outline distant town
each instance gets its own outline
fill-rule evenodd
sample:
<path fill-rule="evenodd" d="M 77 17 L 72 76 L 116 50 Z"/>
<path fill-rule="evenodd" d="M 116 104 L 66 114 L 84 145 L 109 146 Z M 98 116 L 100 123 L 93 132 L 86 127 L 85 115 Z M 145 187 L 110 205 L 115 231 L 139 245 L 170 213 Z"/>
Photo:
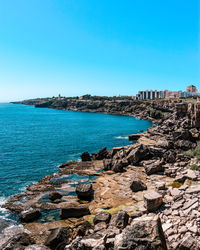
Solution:
<path fill-rule="evenodd" d="M 137 95 L 133 97 L 135 98 L 133 99 L 140 100 L 149 100 L 158 99 L 162 99 L 167 98 L 165 99 L 174 98 L 180 98 L 195 97 L 193 96 L 200 98 L 200 94 L 197 89 L 194 85 L 191 85 L 187 87 L 185 91 L 173 91 L 165 90 L 161 91 L 155 90 L 149 90 L 139 91 Z"/>

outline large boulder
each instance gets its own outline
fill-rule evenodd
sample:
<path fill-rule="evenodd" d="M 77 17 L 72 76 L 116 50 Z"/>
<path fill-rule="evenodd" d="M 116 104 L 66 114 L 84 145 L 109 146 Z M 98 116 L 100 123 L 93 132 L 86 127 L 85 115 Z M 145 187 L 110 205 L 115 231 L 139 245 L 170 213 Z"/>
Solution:
<path fill-rule="evenodd" d="M 128 224 L 129 219 L 129 215 L 124 211 L 123 210 L 121 211 L 120 212 L 116 214 L 114 221 L 114 226 L 120 229 L 121 229 L 125 228 Z"/>
<path fill-rule="evenodd" d="M 95 154 L 93 154 L 93 158 L 96 160 L 102 160 L 106 158 L 107 158 L 108 154 L 107 148 L 105 147 L 100 150 Z"/>
<path fill-rule="evenodd" d="M 163 170 L 163 161 L 158 159 L 159 160 L 155 160 L 145 161 L 143 164 L 143 165 L 145 169 L 146 174 L 149 175 L 160 172 L 164 171 Z"/>
<path fill-rule="evenodd" d="M 140 144 L 140 145 L 132 150 L 131 151 L 128 155 L 127 158 L 128 162 L 133 165 L 138 163 L 138 162 L 147 158 L 148 158 L 149 154 L 149 152 L 148 147 L 142 144 Z"/>
<path fill-rule="evenodd" d="M 79 218 L 84 216 L 90 214 L 90 211 L 88 207 L 86 206 L 68 206 L 70 207 L 61 208 L 60 215 L 61 219 L 67 219 L 73 217 L 71 218 L 75 217 L 73 218 Z"/>
<path fill-rule="evenodd" d="M 56 201 L 54 200 L 61 199 L 62 198 L 62 194 L 60 192 L 56 191 L 53 191 L 49 193 L 49 199 L 52 201 Z"/>
<path fill-rule="evenodd" d="M 146 209 L 150 212 L 152 212 L 156 210 L 161 206 L 163 202 L 162 195 L 161 195 L 158 193 L 153 191 L 153 192 L 145 194 L 144 197 L 144 201 Z"/>
<path fill-rule="evenodd" d="M 63 247 L 62 249 L 64 249 L 64 247 L 68 242 L 68 230 L 65 228 L 57 228 L 53 230 L 52 230 L 46 241 L 45 245 L 51 248 L 52 249 L 61 249 L 61 246 Z"/>
<path fill-rule="evenodd" d="M 14 250 L 14 249 L 18 250 L 23 249 L 27 246 L 31 245 L 35 243 L 30 237 L 29 234 L 28 234 L 24 232 L 25 233 L 17 233 L 16 235 L 12 235 L 14 236 L 7 238 L 9 239 L 5 241 L 0 247 L 0 249 L 5 250 Z"/>
<path fill-rule="evenodd" d="M 91 157 L 89 153 L 87 152 L 83 152 L 85 153 L 82 153 L 81 157 L 82 161 L 91 161 Z"/>
<path fill-rule="evenodd" d="M 111 218 L 111 214 L 106 212 L 100 212 L 96 214 L 94 218 L 93 223 L 96 224 L 102 222 L 106 222 L 104 223 L 108 224 Z"/>
<path fill-rule="evenodd" d="M 164 162 L 170 163 L 174 163 L 176 160 L 176 152 L 173 150 L 168 150 L 170 151 L 166 151 L 163 156 L 163 159 L 166 161 Z"/>
<path fill-rule="evenodd" d="M 112 159 L 105 159 L 103 160 L 104 170 L 107 171 L 112 169 L 112 164 L 113 166 L 112 161 Z"/>
<path fill-rule="evenodd" d="M 130 189 L 134 192 L 142 191 L 147 189 L 147 188 L 146 184 L 142 182 L 142 181 L 138 179 L 139 180 L 133 180 L 130 186 Z"/>
<path fill-rule="evenodd" d="M 29 209 L 29 210 L 21 212 L 19 216 L 19 218 L 21 221 L 26 223 L 35 221 L 36 220 L 41 216 L 41 212 L 39 210 L 35 209 Z"/>
<path fill-rule="evenodd" d="M 134 219 L 130 226 L 127 226 L 123 231 L 123 232 L 115 237 L 114 245 L 114 249 L 117 250 L 130 250 L 132 249 L 153 250 L 157 249 L 162 250 L 167 250 L 167 248 L 164 234 L 162 228 L 160 219 L 156 216 L 151 216 L 153 217 L 143 217 Z"/>
<path fill-rule="evenodd" d="M 125 171 L 124 170 L 124 166 L 125 168 L 128 164 L 128 161 L 125 159 L 118 159 L 120 160 L 116 160 L 112 162 L 112 170 L 116 173 Z"/>
<path fill-rule="evenodd" d="M 91 199 L 93 192 L 93 188 L 91 183 L 82 184 L 80 183 L 76 186 L 76 190 L 75 190 L 78 197 L 80 199 L 86 200 Z"/>

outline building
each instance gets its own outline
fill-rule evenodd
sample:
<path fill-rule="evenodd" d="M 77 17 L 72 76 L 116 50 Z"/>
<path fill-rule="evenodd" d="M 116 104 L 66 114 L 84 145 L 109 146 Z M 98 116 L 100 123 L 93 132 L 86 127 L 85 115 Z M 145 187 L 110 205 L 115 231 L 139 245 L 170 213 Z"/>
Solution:
<path fill-rule="evenodd" d="M 198 92 L 187 92 L 185 91 L 181 93 L 181 97 L 184 98 L 196 96 L 200 96 L 200 93 Z"/>
<path fill-rule="evenodd" d="M 187 87 L 185 92 L 187 92 L 198 93 L 198 92 L 197 88 L 193 85 L 191 85 Z"/>
<path fill-rule="evenodd" d="M 138 94 L 137 94 L 135 99 L 138 100 L 146 100 L 161 99 L 166 97 L 168 90 L 161 91 L 155 90 L 147 90 L 143 91 L 139 91 Z"/>
<path fill-rule="evenodd" d="M 169 99 L 172 98 L 180 98 L 181 96 L 182 91 L 167 91 L 165 98 Z"/>

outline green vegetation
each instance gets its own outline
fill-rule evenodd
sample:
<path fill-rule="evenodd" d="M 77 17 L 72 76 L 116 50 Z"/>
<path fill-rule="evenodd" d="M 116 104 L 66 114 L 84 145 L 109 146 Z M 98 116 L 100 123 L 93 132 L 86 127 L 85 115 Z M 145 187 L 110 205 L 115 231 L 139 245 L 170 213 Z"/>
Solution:
<path fill-rule="evenodd" d="M 162 112 L 159 110 L 155 109 L 151 107 L 147 107 L 147 112 L 148 112 L 150 117 L 157 119 L 159 119 L 163 117 L 163 112 Z"/>
<path fill-rule="evenodd" d="M 196 148 L 193 150 L 191 150 L 184 152 L 184 155 L 190 158 L 196 158 L 199 162 L 200 160 L 200 141 L 198 141 L 197 144 Z"/>
<path fill-rule="evenodd" d="M 179 188 L 184 184 L 182 183 L 181 183 L 174 181 L 171 186 L 174 188 Z"/>
<path fill-rule="evenodd" d="M 197 164 L 193 164 L 188 167 L 192 170 L 195 170 L 200 171 L 200 166 L 196 165 Z"/>

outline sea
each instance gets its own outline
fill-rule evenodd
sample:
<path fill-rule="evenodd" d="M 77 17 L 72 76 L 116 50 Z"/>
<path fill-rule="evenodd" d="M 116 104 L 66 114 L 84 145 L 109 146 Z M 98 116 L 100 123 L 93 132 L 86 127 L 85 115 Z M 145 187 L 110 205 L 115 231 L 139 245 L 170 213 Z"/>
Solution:
<path fill-rule="evenodd" d="M 124 146 L 135 142 L 129 142 L 128 135 L 134 133 L 138 133 L 146 130 L 151 126 L 151 122 L 137 119 L 133 117 L 107 114 L 69 111 L 44 108 L 35 108 L 34 106 L 6 103 L 0 103 L 0 231 L 5 227 L 16 222 L 16 218 L 1 206 L 10 196 L 25 191 L 26 186 L 36 182 L 43 176 L 54 173 L 58 170 L 57 166 L 62 163 L 71 160 L 80 160 L 80 155 L 84 152 L 94 153 L 104 147 L 108 149 L 119 146 Z"/>

